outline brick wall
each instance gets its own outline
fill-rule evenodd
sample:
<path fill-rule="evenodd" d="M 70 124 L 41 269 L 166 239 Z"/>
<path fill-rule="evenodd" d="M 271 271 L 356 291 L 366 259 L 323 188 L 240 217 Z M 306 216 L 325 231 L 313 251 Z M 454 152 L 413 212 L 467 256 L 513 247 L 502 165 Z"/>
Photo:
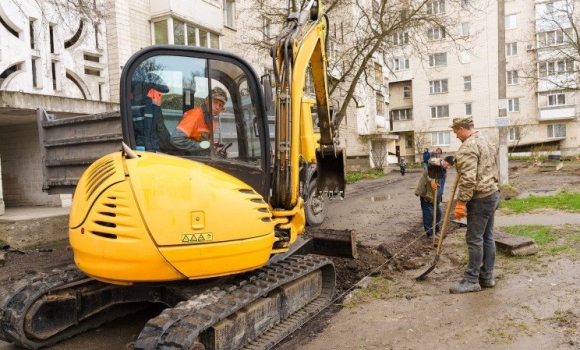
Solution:
<path fill-rule="evenodd" d="M 38 133 L 36 124 L 22 124 L 18 125 L 8 125 L 0 128 L 0 145 L 3 197 L 6 206 L 26 206 L 30 205 L 45 206 L 61 206 L 61 200 L 59 195 L 48 195 L 42 191 L 42 172 L 39 145 Z"/>

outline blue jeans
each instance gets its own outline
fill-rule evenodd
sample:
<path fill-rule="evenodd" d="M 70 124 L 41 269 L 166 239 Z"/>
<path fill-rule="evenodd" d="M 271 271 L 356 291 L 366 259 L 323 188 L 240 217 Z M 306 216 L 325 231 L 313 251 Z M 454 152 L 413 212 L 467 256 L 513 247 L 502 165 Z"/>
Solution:
<path fill-rule="evenodd" d="M 464 274 L 464 279 L 469 282 L 478 283 L 478 279 L 487 280 L 493 278 L 496 250 L 495 242 L 493 237 L 494 215 L 500 203 L 500 194 L 499 191 L 483 198 L 473 199 L 466 203 L 467 213 L 467 230 L 465 238 L 468 246 L 469 261 L 467 269 Z"/>
<path fill-rule="evenodd" d="M 423 220 L 423 225 L 425 232 L 428 237 L 432 237 L 433 227 L 433 216 L 434 208 L 433 204 L 429 202 L 422 197 L 420 197 L 421 208 L 422 212 Z M 436 216 L 437 214 L 436 231 L 435 229 L 436 234 L 440 232 L 440 228 L 441 216 L 442 216 L 440 208 L 440 202 L 437 206 L 437 211 Z"/>

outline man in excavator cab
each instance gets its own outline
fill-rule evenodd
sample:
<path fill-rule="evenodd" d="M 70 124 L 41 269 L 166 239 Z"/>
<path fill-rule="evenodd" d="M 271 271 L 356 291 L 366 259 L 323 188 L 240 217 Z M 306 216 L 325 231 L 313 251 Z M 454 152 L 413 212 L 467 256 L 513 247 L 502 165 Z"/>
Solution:
<path fill-rule="evenodd" d="M 219 87 L 215 87 L 211 90 L 211 94 L 206 97 L 205 102 L 199 106 L 184 113 L 183 117 L 176 127 L 171 136 L 171 144 L 178 149 L 184 150 L 192 154 L 207 154 L 207 150 L 210 145 L 209 140 L 212 133 L 210 129 L 210 122 L 213 122 L 212 129 L 215 130 L 216 126 L 216 122 L 212 119 L 218 116 L 224 109 L 224 107 L 228 100 L 227 94 L 225 90 Z M 214 142 L 217 154 L 226 159 L 226 147 L 218 142 Z M 210 97 L 211 97 L 211 117 L 208 109 Z"/>
<path fill-rule="evenodd" d="M 169 88 L 160 76 L 154 73 L 148 73 L 143 81 L 134 85 L 132 91 L 132 103 L 135 107 L 133 110 L 133 122 L 135 133 L 136 142 L 138 146 L 142 146 L 145 150 L 152 151 L 159 151 L 170 146 L 168 143 L 169 135 L 164 123 L 161 106 L 162 102 L 163 94 L 169 92 Z"/>

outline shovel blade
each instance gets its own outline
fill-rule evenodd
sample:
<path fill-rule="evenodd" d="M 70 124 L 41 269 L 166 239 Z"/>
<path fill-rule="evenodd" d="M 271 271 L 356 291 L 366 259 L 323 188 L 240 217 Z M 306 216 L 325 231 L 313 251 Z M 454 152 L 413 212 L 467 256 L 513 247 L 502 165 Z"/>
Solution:
<path fill-rule="evenodd" d="M 419 276 L 415 278 L 417 279 L 415 280 L 423 280 L 429 273 L 433 271 L 440 256 L 441 255 L 437 254 L 434 260 L 429 268 Z"/>

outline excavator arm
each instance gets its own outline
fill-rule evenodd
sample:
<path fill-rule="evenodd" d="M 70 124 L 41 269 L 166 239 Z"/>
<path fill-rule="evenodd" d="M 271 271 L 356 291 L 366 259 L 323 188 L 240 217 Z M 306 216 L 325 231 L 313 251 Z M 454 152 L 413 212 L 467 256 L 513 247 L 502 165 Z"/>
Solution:
<path fill-rule="evenodd" d="M 304 121 L 301 117 L 301 106 L 304 96 L 308 71 L 310 66 L 314 86 L 320 131 L 320 139 L 316 154 L 318 170 L 317 183 L 318 191 L 344 194 L 345 185 L 344 160 L 344 153 L 338 146 L 338 133 L 332 122 L 329 104 L 326 57 L 325 47 L 328 27 L 328 19 L 323 13 L 320 0 L 311 0 L 306 7 L 299 12 L 290 14 L 280 36 L 276 40 L 271 53 L 274 62 L 275 80 L 275 119 L 276 135 L 274 147 L 273 181 L 271 203 L 276 217 L 276 209 L 281 209 L 283 214 L 302 205 L 299 193 L 300 147 L 301 134 L 305 129 L 300 127 Z M 290 244 L 295 240 L 294 232 L 291 232 Z M 296 231 L 300 235 L 300 226 L 295 224 Z"/>

